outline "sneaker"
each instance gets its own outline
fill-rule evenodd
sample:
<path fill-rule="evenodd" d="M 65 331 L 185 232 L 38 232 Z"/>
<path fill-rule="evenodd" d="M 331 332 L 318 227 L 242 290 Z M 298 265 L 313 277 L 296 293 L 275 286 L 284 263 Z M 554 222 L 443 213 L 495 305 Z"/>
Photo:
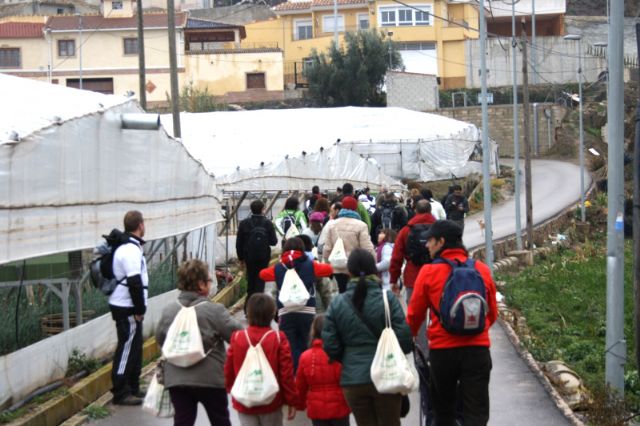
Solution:
<path fill-rule="evenodd" d="M 128 395 L 128 396 L 124 398 L 117 401 L 114 400 L 113 403 L 115 405 L 134 406 L 138 405 L 142 405 L 143 401 L 143 399 L 135 395 Z"/>
<path fill-rule="evenodd" d="M 140 398 L 144 398 L 146 395 L 146 389 L 140 389 L 131 393 L 134 396 Z"/>

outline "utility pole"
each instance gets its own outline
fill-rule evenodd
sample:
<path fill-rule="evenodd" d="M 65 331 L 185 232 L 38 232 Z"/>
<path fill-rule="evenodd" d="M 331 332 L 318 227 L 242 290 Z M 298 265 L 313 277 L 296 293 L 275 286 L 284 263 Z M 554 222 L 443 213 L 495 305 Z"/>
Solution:
<path fill-rule="evenodd" d="M 512 64 L 513 94 L 513 115 L 514 149 L 515 198 L 516 232 L 516 244 L 517 250 L 522 250 L 521 212 L 521 187 L 520 164 L 520 147 L 519 136 L 518 113 L 518 97 L 517 74 L 516 70 L 517 62 L 516 56 L 517 52 L 515 6 L 517 0 L 512 0 Z"/>
<path fill-rule="evenodd" d="M 637 365 L 640 365 L 640 99 L 639 97 L 636 109 L 635 138 L 634 142 L 633 175 L 633 227 L 634 257 L 633 261 L 634 269 L 634 301 L 635 325 L 636 359 Z M 640 56 L 640 22 L 636 26 L 637 50 L 639 58 Z"/>
<path fill-rule="evenodd" d="M 608 156 L 608 209 L 607 232 L 607 298 L 605 361 L 605 381 L 621 399 L 624 395 L 624 368 L 626 357 L 626 341 L 624 335 L 624 216 L 623 212 L 624 196 L 624 164 L 623 155 L 624 131 L 623 49 L 624 4 L 622 0 L 611 1 L 608 37 L 609 55 L 609 100 L 607 104 Z"/>
<path fill-rule="evenodd" d="M 532 65 L 534 68 L 534 73 L 532 77 L 533 85 L 537 84 L 537 77 L 536 70 L 537 72 L 536 51 L 536 19 L 535 0 L 532 0 L 532 16 L 531 20 L 532 24 L 532 39 L 531 43 L 532 47 L 531 56 Z"/>
<path fill-rule="evenodd" d="M 169 40 L 170 72 L 171 97 L 173 126 L 173 136 L 176 138 L 181 138 L 180 116 L 179 105 L 179 95 L 177 69 L 177 57 L 175 31 L 175 13 L 174 0 L 167 0 L 167 15 Z"/>
<path fill-rule="evenodd" d="M 528 250 L 533 250 L 533 226 L 532 203 L 531 160 L 531 148 L 529 120 L 529 99 L 528 76 L 527 49 L 527 38 L 524 18 L 522 21 L 522 48 L 523 64 L 522 68 L 523 74 L 523 131 L 525 154 L 525 203 L 527 227 L 527 246 Z"/>
<path fill-rule="evenodd" d="M 82 15 L 79 13 L 77 13 L 79 24 L 78 36 L 79 40 L 78 45 L 78 49 L 79 71 L 79 89 L 82 90 L 83 88 L 83 79 L 82 48 Z"/>
<path fill-rule="evenodd" d="M 333 4 L 334 20 L 334 42 L 336 46 L 337 50 L 339 46 L 338 29 L 338 13 L 337 15 L 338 7 L 338 0 L 334 0 Z"/>
<path fill-rule="evenodd" d="M 485 261 L 493 273 L 492 207 L 490 166 L 491 154 L 488 133 L 489 133 L 488 118 L 487 91 L 486 47 L 487 32 L 485 15 L 484 0 L 480 0 L 480 36 L 481 78 L 482 114 L 482 156 L 483 188 L 485 233 Z"/>
<path fill-rule="evenodd" d="M 143 9 L 142 4 L 142 0 L 136 0 L 137 10 L 137 37 L 138 55 L 139 77 L 139 101 L 142 108 L 146 111 L 146 76 L 145 61 L 144 38 Z"/>

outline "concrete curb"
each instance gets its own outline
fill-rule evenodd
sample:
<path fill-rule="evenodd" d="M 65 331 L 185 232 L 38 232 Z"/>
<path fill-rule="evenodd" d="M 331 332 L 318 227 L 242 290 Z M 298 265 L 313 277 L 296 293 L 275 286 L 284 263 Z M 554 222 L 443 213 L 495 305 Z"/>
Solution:
<path fill-rule="evenodd" d="M 573 426 L 585 426 L 585 423 L 577 417 L 573 411 L 553 386 L 528 350 L 527 351 L 514 330 L 509 323 L 499 317 L 498 322 L 505 332 L 509 340 L 516 350 L 518 354 L 533 373 L 551 397 L 557 407 Z"/>
<path fill-rule="evenodd" d="M 73 426 L 83 424 L 89 417 L 81 413 L 76 415 L 95 401 L 96 406 L 103 406 L 111 401 L 110 393 L 111 383 L 111 364 L 107 364 L 71 387 L 66 394 L 54 398 L 44 403 L 33 412 L 10 423 L 9 426 L 56 426 L 62 424 L 66 426 Z M 240 295 L 240 282 L 244 275 L 241 271 L 232 282 L 212 298 L 213 302 L 221 303 L 228 307 L 234 299 Z M 143 361 L 155 360 L 160 351 L 153 336 L 143 343 Z M 143 369 L 143 375 L 149 373 L 156 363 L 152 363 Z M 98 399 L 103 404 L 98 404 Z"/>

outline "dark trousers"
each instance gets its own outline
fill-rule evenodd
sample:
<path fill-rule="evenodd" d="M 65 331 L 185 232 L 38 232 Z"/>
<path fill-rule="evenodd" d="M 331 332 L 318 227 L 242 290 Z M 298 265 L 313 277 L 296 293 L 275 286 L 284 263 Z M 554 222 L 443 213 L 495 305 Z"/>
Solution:
<path fill-rule="evenodd" d="M 247 291 L 247 295 L 244 309 L 246 314 L 246 303 L 249 299 L 252 294 L 257 293 L 263 293 L 265 286 L 265 282 L 259 278 L 259 272 L 264 268 L 268 267 L 270 259 L 260 260 L 253 260 L 247 259 L 246 262 Z"/>
<path fill-rule="evenodd" d="M 131 394 L 138 393 L 140 389 L 139 380 L 142 364 L 142 349 L 143 345 L 142 332 L 142 321 L 136 321 L 129 308 L 122 308 L 110 306 L 113 318 L 115 322 L 118 342 L 113 361 L 112 372 L 112 387 L 113 398 L 115 402 L 122 400 Z"/>
<path fill-rule="evenodd" d="M 464 233 L 465 223 L 464 219 L 458 219 L 456 220 L 451 220 L 454 222 L 459 225 Z"/>
<path fill-rule="evenodd" d="M 347 274 L 338 273 L 334 274 L 334 276 L 338 285 L 339 293 L 341 294 L 345 292 L 347 288 L 347 284 L 349 280 L 349 275 Z"/>
<path fill-rule="evenodd" d="M 315 426 L 349 426 L 349 417 L 347 414 L 347 416 L 340 418 L 332 419 L 316 420 L 312 420 L 312 425 Z"/>
<path fill-rule="evenodd" d="M 400 421 L 402 398 L 401 394 L 382 394 L 378 392 L 373 384 L 343 386 L 343 390 L 345 398 L 359 426 L 400 426 Z"/>
<path fill-rule="evenodd" d="M 301 354 L 308 348 L 311 327 L 314 317 L 314 315 L 306 313 L 294 313 L 282 314 L 279 319 L 279 330 L 285 333 L 291 347 L 294 368 L 294 372 L 297 371 L 298 362 Z"/>
<path fill-rule="evenodd" d="M 195 424 L 197 413 L 197 404 L 201 403 L 204 407 L 206 411 L 211 425 L 216 426 L 230 426 L 227 395 L 225 389 L 221 388 L 191 387 L 171 387 L 169 391 L 172 403 L 175 411 L 174 420 L 174 426 L 191 426 Z"/>
<path fill-rule="evenodd" d="M 431 349 L 430 353 L 431 375 L 431 390 L 435 415 L 435 426 L 455 426 L 457 394 L 462 400 L 462 412 L 465 426 L 485 426 L 489 419 L 489 382 L 492 363 L 489 347 L 460 347 L 448 349 Z"/>

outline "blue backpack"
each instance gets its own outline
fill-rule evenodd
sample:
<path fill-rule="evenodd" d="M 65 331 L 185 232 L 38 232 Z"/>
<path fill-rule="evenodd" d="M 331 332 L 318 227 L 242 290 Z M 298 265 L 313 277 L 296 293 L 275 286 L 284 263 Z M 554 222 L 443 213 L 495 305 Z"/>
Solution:
<path fill-rule="evenodd" d="M 444 263 L 450 265 L 452 269 L 446 282 L 441 296 L 439 308 L 436 312 L 443 328 L 449 333 L 457 335 L 473 335 L 482 333 L 485 328 L 486 316 L 488 312 L 488 305 L 486 301 L 486 289 L 484 281 L 475 267 L 475 260 L 469 259 L 464 263 L 441 258 L 437 258 L 431 264 Z"/>

